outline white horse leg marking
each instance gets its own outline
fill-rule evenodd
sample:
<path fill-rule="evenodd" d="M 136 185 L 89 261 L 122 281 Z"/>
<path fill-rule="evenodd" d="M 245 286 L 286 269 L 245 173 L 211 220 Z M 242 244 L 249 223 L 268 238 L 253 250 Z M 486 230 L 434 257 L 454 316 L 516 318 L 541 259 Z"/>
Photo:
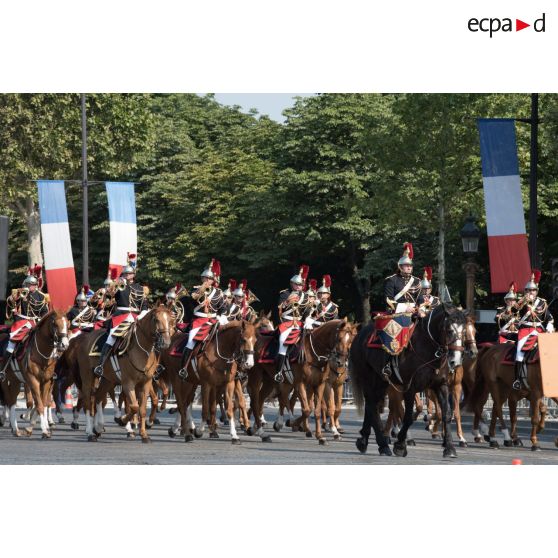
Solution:
<path fill-rule="evenodd" d="M 472 429 L 472 435 L 476 438 L 480 437 L 480 434 L 478 429 Z"/>
<path fill-rule="evenodd" d="M 121 418 L 122 414 L 122 413 L 118 405 L 118 402 L 116 398 L 115 399 L 114 403 L 113 401 L 114 410 L 114 414 L 115 418 Z"/>
<path fill-rule="evenodd" d="M 284 423 L 284 420 L 281 407 L 279 404 L 277 413 L 277 422 L 279 427 L 282 428 Z"/>
<path fill-rule="evenodd" d="M 194 430 L 195 428 L 195 423 L 192 416 L 192 404 L 191 404 L 187 406 L 186 415 L 186 421 L 187 425 L 186 425 L 190 430 Z"/>
<path fill-rule="evenodd" d="M 48 433 L 48 421 L 47 414 L 47 410 L 46 406 L 43 412 L 43 413 L 39 415 L 40 421 L 40 425 L 42 433 L 44 434 Z"/>
<path fill-rule="evenodd" d="M 127 433 L 133 433 L 133 429 L 131 423 L 128 421 L 125 426 Z"/>
<path fill-rule="evenodd" d="M 236 431 L 234 415 L 233 413 L 233 417 L 229 419 L 230 421 L 230 429 L 231 439 L 239 439 L 239 437 Z"/>
<path fill-rule="evenodd" d="M 466 440 L 462 434 L 459 438 L 459 441 L 462 442 L 466 443 Z"/>
<path fill-rule="evenodd" d="M 480 431 L 482 435 L 488 435 L 489 431 L 489 429 L 487 425 L 484 421 L 480 421 L 479 426 Z"/>
<path fill-rule="evenodd" d="M 99 433 L 101 433 L 104 427 L 104 420 L 103 407 L 101 402 L 100 402 L 96 404 L 95 426 L 95 430 Z"/>
<path fill-rule="evenodd" d="M 176 414 L 174 423 L 172 427 L 173 432 L 177 435 L 180 430 L 181 424 L 181 415 L 178 411 Z"/>
<path fill-rule="evenodd" d="M 85 412 L 85 417 L 86 423 L 85 432 L 87 436 L 89 436 L 93 434 L 93 420 L 91 415 L 89 411 L 87 409 Z"/>
<path fill-rule="evenodd" d="M 48 405 L 47 412 L 47 421 L 49 425 L 54 423 L 52 416 L 52 408 L 49 406 Z"/>
<path fill-rule="evenodd" d="M 257 429 L 256 434 L 258 436 L 261 438 L 263 438 L 265 436 L 265 432 L 263 428 L 264 427 L 259 427 L 261 428 Z"/>
<path fill-rule="evenodd" d="M 265 417 L 263 413 L 262 414 L 260 418 L 261 423 L 262 425 L 266 425 L 267 423 L 265 419 Z"/>
<path fill-rule="evenodd" d="M 501 431 L 504 437 L 504 440 L 509 441 L 511 440 L 511 435 L 510 437 L 509 430 L 506 428 L 505 428 L 501 430 Z"/>
<path fill-rule="evenodd" d="M 17 419 L 16 406 L 15 404 L 9 407 L 9 419 L 11 428 L 14 433 L 18 431 Z"/>

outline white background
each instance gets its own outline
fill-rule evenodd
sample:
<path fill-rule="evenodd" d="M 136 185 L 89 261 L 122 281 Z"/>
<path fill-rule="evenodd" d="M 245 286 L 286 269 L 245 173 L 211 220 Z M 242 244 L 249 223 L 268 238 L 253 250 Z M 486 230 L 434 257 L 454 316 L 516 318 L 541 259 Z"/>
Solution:
<path fill-rule="evenodd" d="M 347 0 L 218 1 L 68 0 L 26 0 L 0 6 L 0 92 L 72 91 L 307 92 L 462 92 L 558 92 L 556 64 L 558 17 L 555 2 L 495 1 L 415 1 L 383 2 Z M 457 466 L 369 467 L 364 456 L 363 466 L 245 467 L 2 467 L 2 556 L 56 556 L 71 553 L 81 556 L 239 555 L 258 558 L 316 556 L 396 556 L 407 554 L 456 557 L 494 553 L 511 556 L 555 552 L 557 468 Z M 499 33 L 493 38 L 466 30 L 470 17 L 516 17 L 530 23 L 545 11 L 547 32 Z"/>

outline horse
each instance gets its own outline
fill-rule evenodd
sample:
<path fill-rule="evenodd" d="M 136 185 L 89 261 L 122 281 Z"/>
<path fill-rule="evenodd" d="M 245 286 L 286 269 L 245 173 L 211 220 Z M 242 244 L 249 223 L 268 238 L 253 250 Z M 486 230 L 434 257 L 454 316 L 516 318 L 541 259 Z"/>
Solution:
<path fill-rule="evenodd" d="M 10 365 L 2 387 L 6 404 L 10 410 L 10 424 L 14 435 L 18 437 L 22 435 L 17 425 L 16 412 L 16 405 L 22 381 L 28 387 L 32 396 L 34 407 L 30 417 L 30 426 L 25 429 L 25 434 L 31 436 L 35 424 L 34 411 L 38 414 L 42 432 L 42 439 L 50 439 L 52 434 L 49 427 L 48 414 L 48 406 L 53 385 L 54 367 L 55 363 L 54 356 L 56 351 L 62 352 L 68 347 L 68 321 L 64 313 L 58 310 L 51 310 L 41 318 L 37 325 L 30 334 L 26 349 L 16 357 L 20 372 L 15 373 Z"/>
<path fill-rule="evenodd" d="M 92 371 L 97 361 L 97 356 L 90 356 L 91 349 L 104 332 L 98 331 L 83 333 L 76 338 L 77 350 L 77 368 L 74 372 L 76 383 L 82 394 L 86 420 L 86 435 L 88 441 L 93 442 L 100 436 L 104 427 L 103 404 L 106 393 L 117 384 L 121 384 L 129 405 L 129 412 L 119 418 L 115 417 L 115 422 L 121 426 L 126 426 L 134 414 L 138 412 L 141 420 L 140 435 L 144 444 L 151 441 L 146 431 L 146 404 L 152 378 L 157 367 L 156 346 L 162 349 L 168 348 L 174 327 L 172 315 L 169 309 L 161 305 L 153 308 L 141 319 L 132 324 L 128 333 L 127 345 L 123 354 L 118 354 L 119 373 L 114 371 L 111 364 L 112 357 L 105 363 L 103 376 L 98 380 Z M 138 385 L 140 389 L 139 403 L 135 392 Z"/>
<path fill-rule="evenodd" d="M 527 374 L 528 390 L 522 383 L 521 390 L 513 390 L 512 385 L 515 378 L 514 365 L 503 364 L 503 359 L 510 347 L 509 343 L 503 343 L 488 347 L 479 353 L 476 365 L 476 378 L 472 393 L 467 401 L 466 408 L 474 413 L 475 419 L 473 427 L 475 432 L 479 425 L 483 428 L 482 414 L 483 408 L 490 394 L 493 400 L 491 423 L 485 438 L 493 448 L 499 448 L 499 443 L 494 439 L 495 435 L 496 421 L 499 421 L 504 438 L 504 445 L 508 447 L 515 445 L 523 445 L 518 437 L 514 426 L 511 436 L 501 410 L 504 404 L 508 400 L 512 422 L 515 426 L 517 402 L 524 397 L 530 401 L 531 427 L 531 451 L 540 451 L 537 435 L 544 427 L 544 418 L 547 410 L 543 404 L 543 394 L 540 362 L 527 363 Z"/>
<path fill-rule="evenodd" d="M 413 404 L 416 393 L 429 387 L 434 390 L 441 404 L 445 428 L 443 457 L 457 457 L 449 426 L 450 415 L 449 404 L 448 372 L 453 372 L 457 366 L 461 364 L 464 349 L 463 338 L 466 321 L 464 313 L 451 304 L 443 303 L 432 310 L 423 318 L 419 317 L 407 347 L 399 354 L 399 372 L 403 385 L 397 388 L 404 394 L 405 412 L 403 423 L 394 446 L 395 456 L 407 456 L 406 434 L 413 421 Z M 367 347 L 367 342 L 376 326 L 372 323 L 360 329 L 351 347 L 350 354 L 351 377 L 353 384 L 353 391 L 358 408 L 362 410 L 363 404 L 365 414 L 360 436 L 356 441 L 357 449 L 362 453 L 367 452 L 368 440 L 373 427 L 380 455 L 392 456 L 388 438 L 384 435 L 378 410 L 378 403 L 383 400 L 388 384 L 395 385 L 391 379 L 386 380 L 381 374 L 387 362 L 387 355 L 383 349 Z M 448 364 L 448 370 L 441 367 L 446 360 Z"/>

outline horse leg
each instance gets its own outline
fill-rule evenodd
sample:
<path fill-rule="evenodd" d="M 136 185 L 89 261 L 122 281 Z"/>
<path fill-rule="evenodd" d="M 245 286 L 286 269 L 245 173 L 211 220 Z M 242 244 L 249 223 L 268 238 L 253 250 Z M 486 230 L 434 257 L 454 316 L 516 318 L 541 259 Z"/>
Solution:
<path fill-rule="evenodd" d="M 240 444 L 240 440 L 236 430 L 234 411 L 234 397 L 236 386 L 236 381 L 233 375 L 231 381 L 227 382 L 225 389 L 225 397 L 224 397 L 226 409 L 227 416 L 229 420 L 229 424 L 231 439 L 231 443 L 234 445 Z"/>
<path fill-rule="evenodd" d="M 537 433 L 539 433 L 543 432 L 545 426 L 545 422 L 548 408 L 543 399 L 541 398 L 539 402 L 539 417 L 540 415 L 539 421 L 537 425 Z"/>
<path fill-rule="evenodd" d="M 463 434 L 461 418 L 460 411 L 460 402 L 462 390 L 462 383 L 456 383 L 453 388 L 453 401 L 454 413 L 456 424 L 457 435 L 459 439 L 459 447 L 467 447 L 467 443 L 465 438 Z"/>
<path fill-rule="evenodd" d="M 407 433 L 413 422 L 413 416 L 414 398 L 415 392 L 410 390 L 404 393 L 404 404 L 405 410 L 402 423 L 401 428 L 397 436 L 397 440 L 394 444 L 393 450 L 395 455 L 402 457 L 407 456 Z"/>
<path fill-rule="evenodd" d="M 42 439 L 47 439 L 51 436 L 48 427 L 48 422 L 47 418 L 46 407 L 43 402 L 39 381 L 34 373 L 36 368 L 35 364 L 31 363 L 29 365 L 30 370 L 28 374 L 28 384 L 37 412 L 39 416 L 42 434 Z M 32 422 L 27 430 L 30 436 L 32 433 L 33 425 Z"/>
<path fill-rule="evenodd" d="M 201 395 L 202 403 L 201 418 L 199 427 L 195 427 L 195 432 L 194 434 L 196 438 L 201 438 L 205 431 L 206 422 L 208 417 L 209 399 L 209 388 L 204 381 L 201 385 Z"/>
<path fill-rule="evenodd" d="M 218 438 L 219 436 L 217 432 L 217 421 L 216 416 L 217 402 L 218 396 L 223 394 L 218 393 L 217 386 L 211 386 L 209 389 L 209 416 L 208 423 L 210 432 L 209 437 L 212 438 Z M 234 419 L 234 412 L 233 414 L 233 421 Z"/>
<path fill-rule="evenodd" d="M 330 386 L 327 395 L 324 388 L 324 397 L 327 399 L 323 402 L 326 404 L 327 414 L 329 421 L 331 429 L 334 435 L 334 440 L 340 440 L 341 436 L 337 427 L 336 415 L 335 396 L 334 392 L 335 386 Z"/>
<path fill-rule="evenodd" d="M 371 432 L 372 427 L 375 433 L 379 454 L 385 456 L 391 456 L 392 454 L 389 444 L 389 439 L 383 434 L 381 421 L 380 417 L 379 406 L 380 401 L 384 398 L 385 392 L 382 390 L 370 393 L 364 392 L 363 394 L 365 402 L 363 424 L 360 433 L 361 437 L 357 438 L 356 443 L 357 449 L 364 454 L 367 450 L 369 437 Z"/>
<path fill-rule="evenodd" d="M 138 407 L 137 412 L 139 415 L 139 419 L 140 427 L 139 432 L 141 437 L 142 443 L 150 443 L 152 440 L 148 435 L 146 427 L 147 417 L 147 400 L 151 392 L 153 391 L 151 377 L 140 387 L 139 394 L 139 400 L 137 404 Z M 135 396 L 135 389 L 134 394 Z"/>
<path fill-rule="evenodd" d="M 523 446 L 521 439 L 517 436 L 517 400 L 513 397 L 509 397 L 508 401 L 508 405 L 510 414 L 510 421 L 511 433 L 512 445 L 517 446 Z"/>
<path fill-rule="evenodd" d="M 540 396 L 533 391 L 532 389 L 529 397 L 531 413 L 531 435 L 530 437 L 532 445 L 531 448 L 532 451 L 538 451 L 541 449 L 539 444 L 537 435 L 540 418 L 540 402 L 541 404 Z"/>
<path fill-rule="evenodd" d="M 451 410 L 449 400 L 449 389 L 447 384 L 441 384 L 436 390 L 436 395 L 441 409 L 442 421 L 443 437 L 444 443 L 443 457 L 451 457 L 455 458 L 458 456 L 454 446 L 451 429 Z"/>
<path fill-rule="evenodd" d="M 310 401 L 313 396 L 313 391 L 314 391 L 312 386 L 308 386 L 308 392 L 307 387 L 304 382 L 301 381 L 296 387 L 295 390 L 298 394 L 299 399 L 301 404 L 301 409 L 302 413 L 300 423 L 302 424 L 307 437 L 311 437 L 312 435 L 308 425 L 308 419 L 311 412 Z M 318 432 L 316 432 L 316 436 L 318 436 Z M 318 418 L 318 424 L 319 422 L 319 416 Z M 295 421 L 295 423 L 299 421 Z"/>
<path fill-rule="evenodd" d="M 340 381 L 339 385 L 336 385 L 333 391 L 334 397 L 335 406 L 335 410 L 334 421 L 338 431 L 341 435 L 344 434 L 344 430 L 340 424 L 340 417 L 342 410 L 342 404 L 344 383 Z"/>
<path fill-rule="evenodd" d="M 234 385 L 234 393 L 235 399 L 238 405 L 240 421 L 242 425 L 242 429 L 246 432 L 250 424 L 250 420 L 248 416 L 247 409 L 246 401 L 244 395 L 242 383 L 238 380 L 235 380 Z"/>
<path fill-rule="evenodd" d="M 423 411 L 423 405 L 422 400 L 420 396 L 420 393 L 416 393 L 415 396 L 415 409 L 414 420 L 416 421 Z"/>
<path fill-rule="evenodd" d="M 100 437 L 105 430 L 104 409 L 103 403 L 105 402 L 107 393 L 111 387 L 106 379 L 101 378 L 99 385 L 95 393 L 94 403 L 95 413 L 93 424 L 93 436 Z"/>
<path fill-rule="evenodd" d="M 321 426 L 321 415 L 323 395 L 325 384 L 323 381 L 315 389 L 314 416 L 315 420 L 316 430 L 315 435 L 320 445 L 327 445 L 327 442 L 325 438 L 322 433 Z M 335 434 L 339 437 L 338 433 L 334 431 L 334 435 Z"/>

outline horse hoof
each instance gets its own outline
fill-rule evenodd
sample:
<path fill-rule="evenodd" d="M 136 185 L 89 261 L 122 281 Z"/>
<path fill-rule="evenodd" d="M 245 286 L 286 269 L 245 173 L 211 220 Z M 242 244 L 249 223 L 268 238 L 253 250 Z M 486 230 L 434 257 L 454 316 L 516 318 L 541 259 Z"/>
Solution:
<path fill-rule="evenodd" d="M 498 449 L 499 447 L 499 443 L 495 440 L 489 440 L 490 449 L 491 448 Z"/>
<path fill-rule="evenodd" d="M 72 422 L 71 424 L 71 428 L 74 430 L 79 430 L 79 424 L 76 422 Z"/>
<path fill-rule="evenodd" d="M 245 425 L 243 423 L 241 426 L 241 430 L 243 433 L 247 433 L 247 429 Z"/>
<path fill-rule="evenodd" d="M 120 426 L 124 427 L 125 425 L 121 417 L 114 417 L 114 422 Z"/>
<path fill-rule="evenodd" d="M 513 444 L 514 446 L 518 446 L 523 447 L 523 443 L 521 439 L 517 438 L 513 440 Z M 558 444 L 557 445 L 558 447 Z"/>
<path fill-rule="evenodd" d="M 152 443 L 151 437 L 150 439 L 147 435 L 146 437 L 142 437 L 142 443 L 147 444 Z"/>
<path fill-rule="evenodd" d="M 186 434 L 185 437 L 184 441 L 187 443 L 195 441 L 194 440 L 194 438 L 192 434 Z"/>
<path fill-rule="evenodd" d="M 297 431 L 300 432 L 304 432 L 304 427 L 301 425 L 299 425 Z"/>
<path fill-rule="evenodd" d="M 272 440 L 271 436 L 268 435 L 263 437 L 262 436 L 261 441 L 264 443 L 271 443 L 272 441 Z"/>
<path fill-rule="evenodd" d="M 219 437 L 219 436 L 217 432 L 210 432 L 209 437 L 211 439 L 218 439 Z"/>
<path fill-rule="evenodd" d="M 463 441 L 460 441 L 459 443 L 459 447 L 464 448 L 468 447 L 468 446 L 467 442 Z"/>
<path fill-rule="evenodd" d="M 365 454 L 367 450 L 368 443 L 363 439 L 365 438 L 358 438 L 355 443 L 355 444 L 357 448 L 361 454 Z"/>
<path fill-rule="evenodd" d="M 136 436 L 134 432 L 128 432 L 127 435 L 127 439 L 135 439 L 135 435 Z"/>
<path fill-rule="evenodd" d="M 229 420 L 225 420 L 223 424 L 224 426 L 228 426 L 230 425 L 230 421 Z"/>
<path fill-rule="evenodd" d="M 413 439 L 407 439 L 407 441 L 406 442 L 408 446 L 416 446 L 416 441 Z"/>
<path fill-rule="evenodd" d="M 279 431 L 283 428 L 282 427 L 276 420 L 273 424 L 273 429 L 277 432 L 281 432 Z"/>
<path fill-rule="evenodd" d="M 485 434 L 483 437 L 485 438 L 483 439 L 487 442 L 490 442 L 490 436 Z"/>
<path fill-rule="evenodd" d="M 174 414 L 179 410 L 176 408 L 170 408 L 169 410 L 169 414 Z"/>
<path fill-rule="evenodd" d="M 379 451 L 379 454 L 382 456 L 391 456 L 393 455 L 391 450 L 389 447 L 389 446 L 378 447 Z"/>
<path fill-rule="evenodd" d="M 308 438 L 312 438 L 312 433 L 309 429 L 309 431 L 306 431 L 305 435 L 307 439 Z"/>
<path fill-rule="evenodd" d="M 434 434 L 434 432 L 432 435 L 432 439 L 439 439 L 442 437 L 438 434 Z"/>
<path fill-rule="evenodd" d="M 160 424 L 160 419 L 156 418 L 153 420 L 153 424 L 156 425 L 160 425 L 161 423 Z"/>
<path fill-rule="evenodd" d="M 15 437 L 22 437 L 22 435 L 21 431 L 17 430 L 12 430 L 12 435 Z"/>
<path fill-rule="evenodd" d="M 341 436 L 339 434 L 335 434 L 333 437 L 334 440 L 337 441 L 341 440 Z"/>
<path fill-rule="evenodd" d="M 58 424 L 65 424 L 65 420 L 62 416 L 58 418 Z"/>
<path fill-rule="evenodd" d="M 26 428 L 24 431 L 25 435 L 29 437 L 32 435 L 32 429 L 30 428 Z"/>
<path fill-rule="evenodd" d="M 328 445 L 328 443 L 326 439 L 324 438 L 320 438 L 318 439 L 319 445 L 324 446 Z"/>
<path fill-rule="evenodd" d="M 291 421 L 292 420 L 288 419 L 285 421 L 285 425 L 286 427 L 290 427 L 291 425 Z"/>
<path fill-rule="evenodd" d="M 513 445 L 513 441 L 511 440 L 504 440 L 504 446 L 507 447 L 512 447 Z"/>
<path fill-rule="evenodd" d="M 251 436 L 253 436 L 254 433 L 252 427 L 248 427 L 245 431 L 246 435 Z"/>
<path fill-rule="evenodd" d="M 146 426 L 145 424 L 146 429 L 151 429 L 153 425 L 152 423 L 146 422 Z"/>
<path fill-rule="evenodd" d="M 95 435 L 91 434 L 89 436 L 88 434 L 87 441 L 90 442 L 97 442 L 97 437 Z"/>
<path fill-rule="evenodd" d="M 231 441 L 232 445 L 241 445 L 241 443 L 240 439 L 236 438 L 232 438 Z"/>
<path fill-rule="evenodd" d="M 408 452 L 407 451 L 406 444 L 398 441 L 394 444 L 393 451 L 396 456 L 401 457 L 406 457 Z"/>
<path fill-rule="evenodd" d="M 170 438 L 174 438 L 176 437 L 176 433 L 174 431 L 172 427 L 171 426 L 168 430 L 168 435 Z"/>
<path fill-rule="evenodd" d="M 203 435 L 203 431 L 200 431 L 197 426 L 194 430 L 194 436 L 199 439 L 200 437 L 201 439 Z"/>
<path fill-rule="evenodd" d="M 535 444 L 531 446 L 531 451 L 535 452 L 536 451 L 541 451 L 541 447 L 537 444 Z"/>
<path fill-rule="evenodd" d="M 93 432 L 93 434 L 98 438 L 100 437 L 102 433 L 100 432 L 98 432 L 94 427 Z"/>
<path fill-rule="evenodd" d="M 457 453 L 454 447 L 446 447 L 443 452 L 443 457 L 457 458 Z"/>
<path fill-rule="evenodd" d="M 50 439 L 51 437 L 51 435 L 49 433 L 43 432 L 41 438 L 41 439 L 45 440 L 46 439 Z"/>
<path fill-rule="evenodd" d="M 478 437 L 474 437 L 474 442 L 477 443 L 482 443 L 483 439 L 482 437 L 476 436 Z"/>
<path fill-rule="evenodd" d="M 339 433 L 340 435 L 341 433 L 341 435 L 345 433 L 345 430 L 343 428 L 339 428 L 337 429 Z"/>
<path fill-rule="evenodd" d="M 390 436 L 394 438 L 398 437 L 397 436 L 397 433 L 393 428 L 390 433 Z"/>

